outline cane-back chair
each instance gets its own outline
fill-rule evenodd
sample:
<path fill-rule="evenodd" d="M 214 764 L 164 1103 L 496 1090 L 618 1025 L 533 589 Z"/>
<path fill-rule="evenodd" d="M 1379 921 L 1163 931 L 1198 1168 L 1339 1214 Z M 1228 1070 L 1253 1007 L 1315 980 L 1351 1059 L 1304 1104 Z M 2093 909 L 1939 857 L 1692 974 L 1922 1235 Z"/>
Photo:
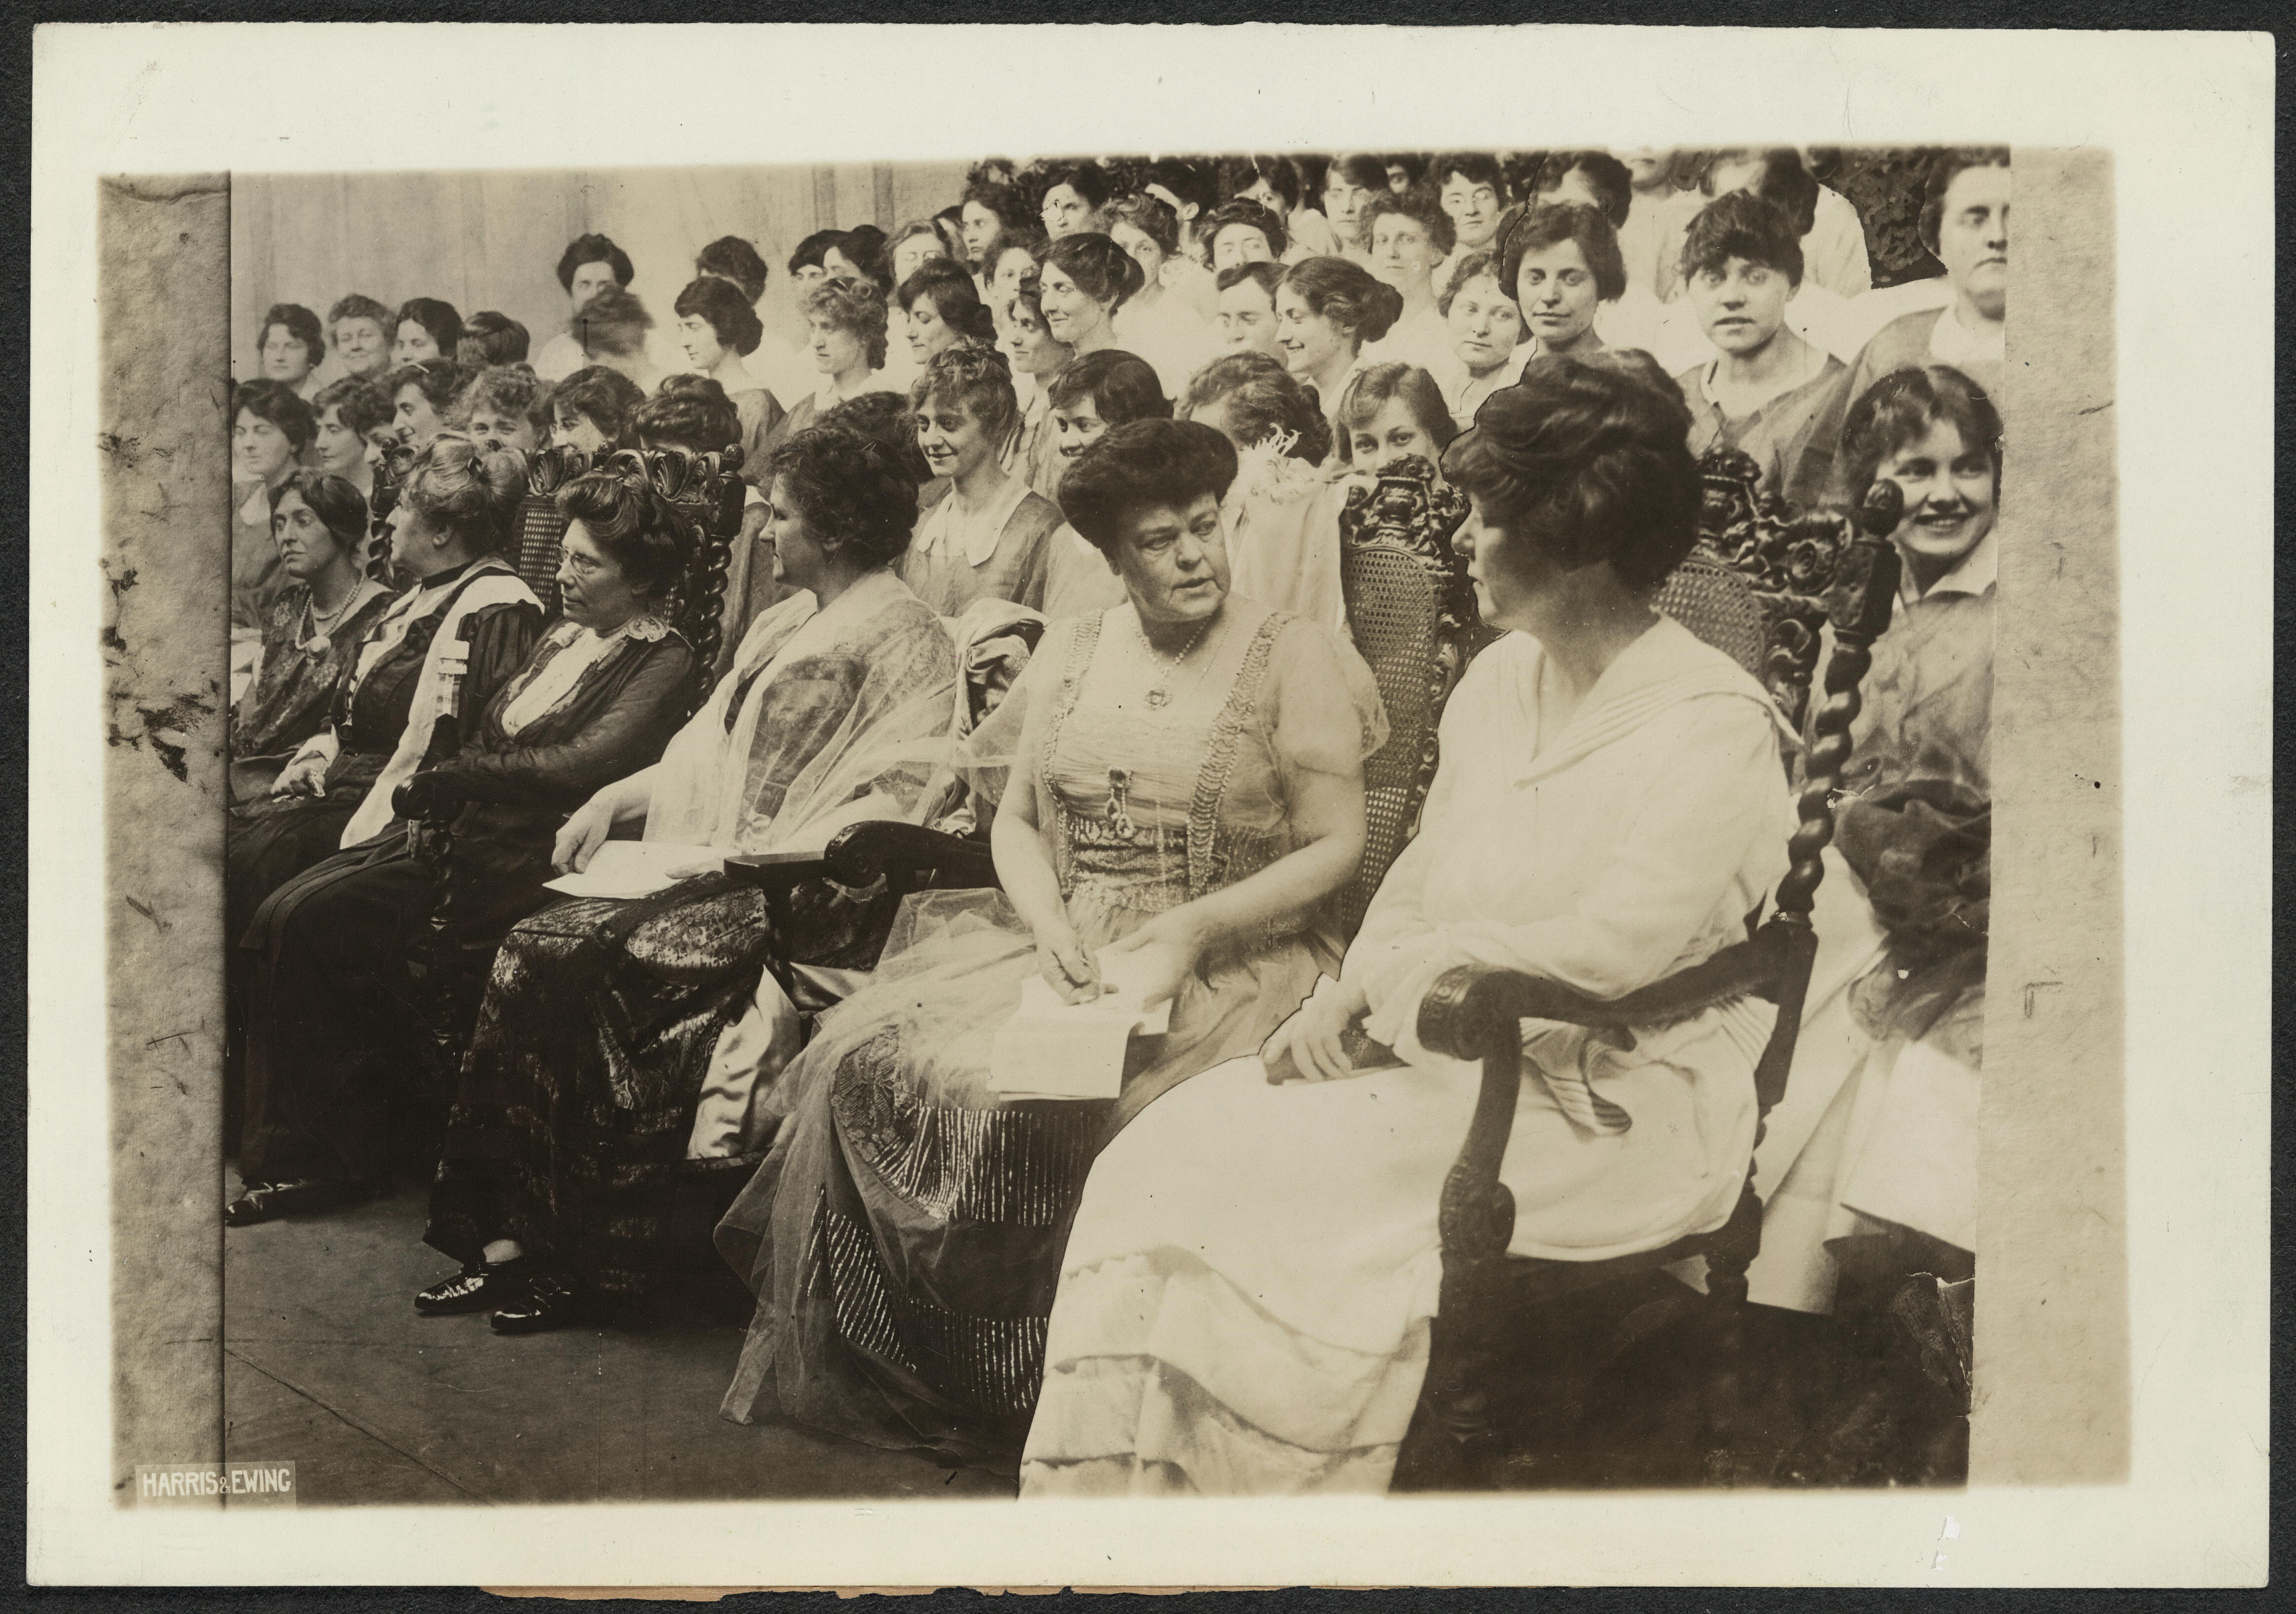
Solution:
<path fill-rule="evenodd" d="M 1748 605 L 1759 613 L 1761 653 L 1755 666 L 1788 722 L 1800 730 L 1824 627 L 1834 639 L 1801 774 L 1789 864 L 1765 920 L 1749 924 L 1750 937 L 1699 964 L 1616 1000 L 1597 1000 L 1553 981 L 1488 966 L 1459 966 L 1442 976 L 1423 1002 L 1416 1029 L 1429 1049 L 1482 1063 L 1481 1092 L 1466 1138 L 1442 1190 L 1439 1211 L 1443 1274 L 1425 1389 L 1395 1475 L 1398 1488 L 1477 1488 L 1500 1481 L 1505 1444 L 1497 1409 L 1513 1347 L 1554 1302 L 1702 1257 L 1706 1294 L 1669 1284 L 1676 1302 L 1702 1309 L 1715 1360 L 1705 1440 L 1718 1452 L 1751 1261 L 1759 1251 L 1762 1211 L 1751 1162 L 1737 1205 L 1723 1226 L 1639 1255 L 1585 1263 L 1511 1256 L 1514 1201 L 1499 1176 L 1522 1082 L 1521 1022 L 1538 1019 L 1620 1032 L 1667 1024 L 1751 994 L 1776 1005 L 1775 1027 L 1755 1069 L 1758 1129 L 1784 1094 L 1816 942 L 1809 915 L 1834 825 L 1833 795 L 1847 761 L 1872 642 L 1889 626 L 1897 592 L 1899 560 L 1887 538 L 1903 507 L 1896 485 L 1879 482 L 1857 514 L 1799 514 L 1759 490 L 1751 460 L 1725 453 L 1702 463 L 1708 493 L 1695 573 L 1671 584 L 1660 602 L 1707 640 L 1735 654 L 1749 635 Z M 1549 1362 L 1537 1370 L 1546 1384 L 1579 1388 L 1651 1322 L 1639 1308 L 1626 1329 L 1560 1375 Z"/>

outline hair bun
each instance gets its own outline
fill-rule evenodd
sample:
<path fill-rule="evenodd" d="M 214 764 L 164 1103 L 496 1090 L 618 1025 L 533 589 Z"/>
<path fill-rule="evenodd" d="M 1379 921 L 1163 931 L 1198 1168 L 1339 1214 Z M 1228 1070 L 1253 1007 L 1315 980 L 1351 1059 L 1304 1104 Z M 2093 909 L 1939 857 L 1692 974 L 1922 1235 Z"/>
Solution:
<path fill-rule="evenodd" d="M 1405 304 L 1400 292 L 1384 282 L 1375 282 L 1375 289 L 1366 292 L 1365 315 L 1360 334 L 1366 344 L 1381 340 L 1402 316 Z"/>

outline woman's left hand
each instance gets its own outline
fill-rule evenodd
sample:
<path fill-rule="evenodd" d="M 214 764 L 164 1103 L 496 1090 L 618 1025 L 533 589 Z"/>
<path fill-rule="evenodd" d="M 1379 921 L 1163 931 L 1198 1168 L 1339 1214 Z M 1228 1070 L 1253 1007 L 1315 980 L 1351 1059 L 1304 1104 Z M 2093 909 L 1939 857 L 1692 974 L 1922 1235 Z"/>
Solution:
<path fill-rule="evenodd" d="M 1176 997 L 1184 981 L 1196 971 L 1202 949 L 1201 940 L 1189 925 L 1168 912 L 1101 950 L 1100 967 L 1103 979 L 1112 975 L 1143 982 L 1141 1007 L 1151 1007 Z"/>

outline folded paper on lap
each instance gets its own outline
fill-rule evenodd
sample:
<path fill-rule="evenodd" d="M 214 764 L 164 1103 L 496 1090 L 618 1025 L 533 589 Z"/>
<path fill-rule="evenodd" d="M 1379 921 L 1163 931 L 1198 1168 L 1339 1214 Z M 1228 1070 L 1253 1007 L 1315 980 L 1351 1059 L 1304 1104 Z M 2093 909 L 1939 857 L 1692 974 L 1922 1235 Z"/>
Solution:
<path fill-rule="evenodd" d="M 694 875 L 723 869 L 724 850 L 705 846 L 635 840 L 607 840 L 597 848 L 586 869 L 546 881 L 546 889 L 567 896 L 596 898 L 635 898 L 651 896 Z"/>
<path fill-rule="evenodd" d="M 998 1030 L 991 1045 L 990 1091 L 1013 1099 L 1111 1100 L 1119 1095 L 1128 1041 L 1136 1032 L 1160 1036 L 1169 1027 L 1170 1000 L 1144 1008 L 1138 981 L 1126 979 L 1120 962 L 1113 970 L 1103 963 L 1105 995 L 1088 1002 L 1066 1004 L 1043 976 L 1031 976 L 1022 985 L 1021 1004 Z"/>

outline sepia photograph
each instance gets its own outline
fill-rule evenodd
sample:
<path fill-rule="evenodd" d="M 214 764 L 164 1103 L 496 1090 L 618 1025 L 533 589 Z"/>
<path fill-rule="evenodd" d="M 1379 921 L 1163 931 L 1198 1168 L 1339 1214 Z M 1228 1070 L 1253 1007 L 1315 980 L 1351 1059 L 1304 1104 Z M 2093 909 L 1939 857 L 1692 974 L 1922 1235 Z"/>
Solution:
<path fill-rule="evenodd" d="M 744 1503 L 1015 1533 L 1276 1503 L 1412 1531 L 1454 1509 L 1756 1507 L 1882 1507 L 1929 1521 L 1890 1576 L 1943 1572 L 1991 1487 L 2110 1495 L 2136 1478 L 2129 1180 L 2148 1175 L 2122 926 L 2136 933 L 2121 734 L 2152 703 L 2136 655 L 2116 354 L 2127 149 L 1951 116 L 1881 136 L 1710 90 L 1696 121 L 1595 109 L 1374 116 L 1197 119 L 1164 93 L 959 138 L 884 122 L 823 154 L 678 128 L 619 162 L 540 136 L 463 160 L 345 160 L 283 122 L 275 161 L 95 162 L 73 291 L 96 303 L 78 581 L 102 633 L 58 642 L 105 709 L 88 840 L 108 1026 L 81 1099 L 107 1167 L 111 1241 L 96 1274 L 108 1488 L 70 1510 L 304 1544 L 472 1509 L 651 1504 L 659 1533 Z M 1210 33 L 1319 52 L 1349 30 L 755 29 L 710 36 L 825 63 L 867 39 L 906 67 L 1015 42 L 1201 61 Z M 1623 50 L 1625 30 L 1396 30 L 1419 62 L 1468 45 Z M 586 65 L 682 29 L 485 30 Z M 1854 1577 L 1769 1550 L 1707 1563 L 1707 1580 Z M 1213 1580 L 1205 1553 L 1103 1585 Z M 454 1580 L 464 1549 L 366 1577 Z M 1095 1584 L 1055 1554 L 1002 1584 Z M 674 1579 L 644 1551 L 583 1583 Z M 2268 574 L 2268 497 L 2239 553 Z M 1469 1574 L 1396 1557 L 1386 1585 Z"/>

